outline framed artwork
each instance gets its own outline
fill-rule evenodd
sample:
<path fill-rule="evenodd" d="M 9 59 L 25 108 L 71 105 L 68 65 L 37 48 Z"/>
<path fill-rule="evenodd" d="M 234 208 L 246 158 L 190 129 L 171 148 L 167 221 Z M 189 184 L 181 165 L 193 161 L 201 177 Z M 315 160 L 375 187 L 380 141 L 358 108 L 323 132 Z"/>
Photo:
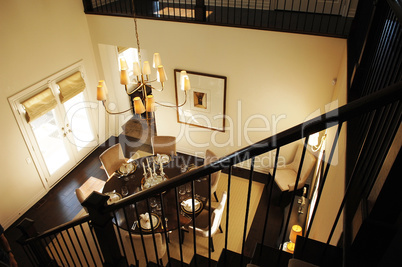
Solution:
<path fill-rule="evenodd" d="M 180 74 L 181 70 L 175 69 L 174 72 L 175 79 L 177 114 L 177 122 L 208 129 L 224 132 L 225 130 L 225 112 L 226 90 L 226 84 L 227 78 L 223 76 L 187 71 L 188 76 L 191 84 L 191 89 L 187 91 L 187 100 L 184 105 L 180 106 L 185 100 L 185 95 L 181 88 Z"/>

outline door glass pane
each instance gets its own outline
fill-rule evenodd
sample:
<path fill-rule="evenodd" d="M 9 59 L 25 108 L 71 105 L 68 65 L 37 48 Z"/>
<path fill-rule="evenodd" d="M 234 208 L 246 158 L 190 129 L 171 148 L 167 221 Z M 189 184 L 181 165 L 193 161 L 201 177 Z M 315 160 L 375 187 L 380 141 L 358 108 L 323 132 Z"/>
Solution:
<path fill-rule="evenodd" d="M 31 127 L 33 131 L 42 155 L 46 164 L 48 170 L 51 176 L 55 172 L 66 163 L 69 161 L 69 157 L 63 142 L 63 137 L 58 130 L 57 125 L 55 118 L 55 113 L 54 109 L 30 123 Z"/>
<path fill-rule="evenodd" d="M 84 96 L 82 92 L 71 99 L 64 103 L 64 105 L 66 112 L 69 126 L 68 128 L 72 131 L 72 135 L 76 146 L 78 151 L 89 146 L 96 146 L 95 136 L 92 130 L 90 120 L 89 113 L 91 108 L 90 103 L 84 101 Z"/>

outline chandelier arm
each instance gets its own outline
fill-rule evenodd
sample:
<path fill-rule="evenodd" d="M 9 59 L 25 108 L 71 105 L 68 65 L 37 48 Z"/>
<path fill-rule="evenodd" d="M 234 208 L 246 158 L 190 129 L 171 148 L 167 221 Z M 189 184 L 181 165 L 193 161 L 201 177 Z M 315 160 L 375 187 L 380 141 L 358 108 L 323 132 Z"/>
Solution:
<path fill-rule="evenodd" d="M 159 102 L 154 102 L 157 104 L 164 107 L 173 108 L 178 107 L 175 105 L 169 105 L 163 104 Z"/>
<path fill-rule="evenodd" d="M 168 105 L 157 102 L 154 103 L 157 103 L 159 105 L 164 107 L 175 108 L 181 107 L 185 105 L 187 101 L 187 93 L 185 90 L 185 99 L 183 103 L 179 105 Z"/>
<path fill-rule="evenodd" d="M 181 107 L 185 105 L 187 101 L 187 93 L 186 96 L 185 100 L 182 104 L 178 105 L 177 106 L 177 107 Z"/>
<path fill-rule="evenodd" d="M 105 104 L 106 101 L 104 100 L 103 99 L 102 103 L 104 107 L 106 112 L 111 115 L 117 115 L 122 114 L 126 112 L 131 111 L 131 108 L 128 109 L 123 111 L 117 112 L 113 112 L 109 110 Z"/>
<path fill-rule="evenodd" d="M 130 95 L 131 95 L 142 88 L 145 84 L 144 83 L 140 83 L 140 85 L 139 85 L 134 89 L 130 92 L 128 92 L 128 88 L 126 84 L 125 86 L 125 89 L 127 94 Z"/>
<path fill-rule="evenodd" d="M 162 89 L 158 89 L 154 87 L 151 85 L 146 85 L 148 86 L 154 90 L 159 91 L 157 92 L 162 92 L 164 88 L 163 86 Z"/>

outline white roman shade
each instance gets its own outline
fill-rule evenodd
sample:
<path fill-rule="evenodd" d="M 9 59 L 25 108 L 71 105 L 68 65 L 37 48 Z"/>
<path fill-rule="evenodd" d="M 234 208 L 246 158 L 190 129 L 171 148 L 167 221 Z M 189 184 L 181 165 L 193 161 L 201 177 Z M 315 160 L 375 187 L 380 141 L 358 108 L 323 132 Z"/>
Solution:
<path fill-rule="evenodd" d="M 60 99 L 61 103 L 65 103 L 67 101 L 80 93 L 84 90 L 86 86 L 84 81 L 81 75 L 81 72 L 77 71 L 77 72 L 66 78 L 62 80 L 57 83 L 59 85 L 60 89 Z"/>
<path fill-rule="evenodd" d="M 56 107 L 57 103 L 57 102 L 50 88 L 48 88 L 28 99 L 23 102 L 22 103 L 26 112 L 26 118 L 28 123 L 40 117 Z"/>

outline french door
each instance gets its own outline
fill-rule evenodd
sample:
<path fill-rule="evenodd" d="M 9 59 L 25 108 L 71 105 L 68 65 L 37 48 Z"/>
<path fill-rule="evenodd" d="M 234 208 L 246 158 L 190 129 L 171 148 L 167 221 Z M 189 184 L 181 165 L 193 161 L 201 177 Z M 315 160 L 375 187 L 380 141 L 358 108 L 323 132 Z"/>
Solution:
<path fill-rule="evenodd" d="M 98 138 L 96 132 L 92 113 L 96 110 L 97 105 L 88 101 L 87 92 L 83 69 L 81 65 L 75 65 L 37 84 L 10 98 L 9 100 L 18 115 L 16 117 L 21 130 L 31 152 L 32 158 L 38 169 L 39 173 L 47 188 L 51 188 L 56 183 L 98 145 Z M 70 92 L 72 87 L 73 93 Z"/>

